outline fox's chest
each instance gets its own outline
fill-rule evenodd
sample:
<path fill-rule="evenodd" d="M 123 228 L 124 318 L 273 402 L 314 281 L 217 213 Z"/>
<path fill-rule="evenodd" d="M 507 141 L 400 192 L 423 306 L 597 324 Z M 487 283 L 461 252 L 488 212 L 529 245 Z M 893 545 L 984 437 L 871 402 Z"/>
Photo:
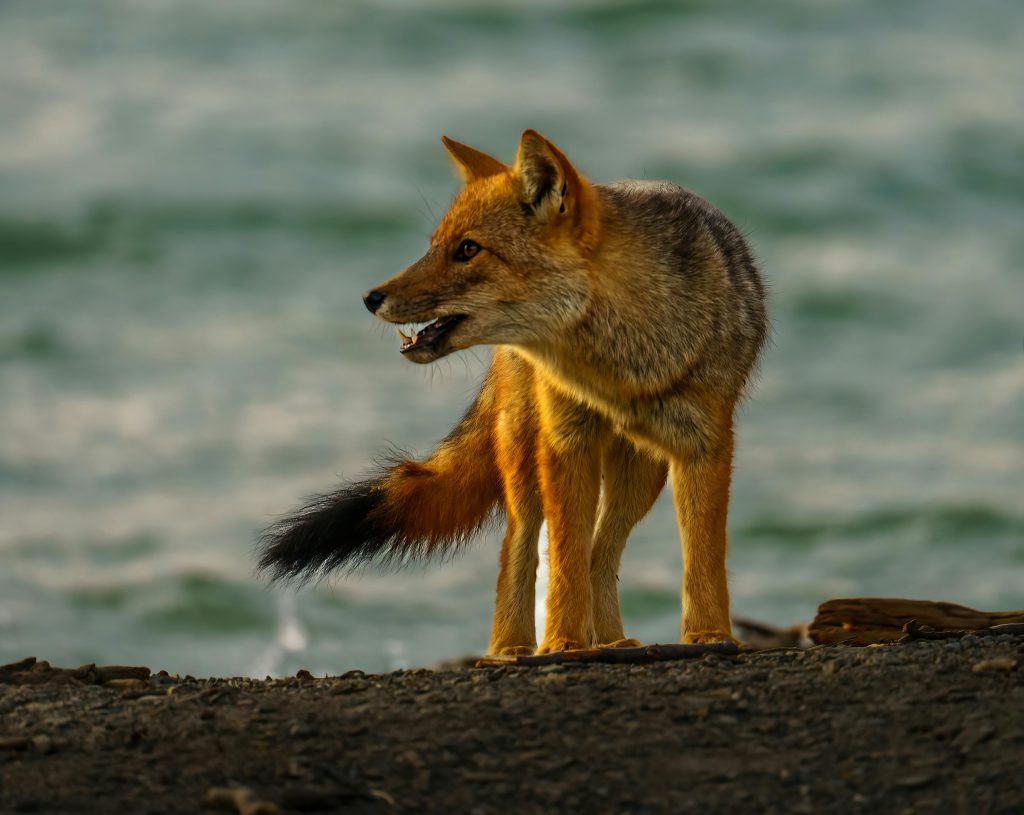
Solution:
<path fill-rule="evenodd" d="M 576 356 L 565 358 L 540 350 L 524 349 L 519 352 L 531 363 L 544 383 L 572 399 L 589 405 L 606 417 L 613 420 L 629 406 L 626 383 L 608 375 L 607 370 L 603 371 L 592 361 Z"/>
<path fill-rule="evenodd" d="M 583 356 L 559 357 L 539 353 L 521 352 L 533 365 L 543 381 L 574 401 L 584 404 L 607 419 L 617 432 L 634 440 L 638 445 L 667 454 L 700 444 L 708 421 L 708 406 L 694 395 L 685 376 L 676 383 L 625 376 L 616 376 L 614 368 L 601 365 L 601 361 Z"/>
<path fill-rule="evenodd" d="M 621 371 L 601 357 L 577 355 L 567 359 L 523 351 L 524 356 L 532 363 L 545 382 L 573 400 L 586 404 L 619 427 L 634 426 L 644 422 L 659 405 L 685 397 L 681 390 L 665 379 L 631 375 L 631 370 Z"/>

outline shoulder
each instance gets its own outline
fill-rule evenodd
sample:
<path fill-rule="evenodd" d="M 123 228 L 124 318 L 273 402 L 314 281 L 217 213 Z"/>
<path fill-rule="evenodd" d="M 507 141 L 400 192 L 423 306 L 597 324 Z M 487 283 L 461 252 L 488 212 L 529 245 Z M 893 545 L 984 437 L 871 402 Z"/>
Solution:
<path fill-rule="evenodd" d="M 709 214 L 717 211 L 710 203 L 696 193 L 670 181 L 658 180 L 640 180 L 630 179 L 595 185 L 601 200 L 607 205 L 615 209 L 632 211 L 645 218 L 669 217 L 675 219 L 685 215 Z"/>

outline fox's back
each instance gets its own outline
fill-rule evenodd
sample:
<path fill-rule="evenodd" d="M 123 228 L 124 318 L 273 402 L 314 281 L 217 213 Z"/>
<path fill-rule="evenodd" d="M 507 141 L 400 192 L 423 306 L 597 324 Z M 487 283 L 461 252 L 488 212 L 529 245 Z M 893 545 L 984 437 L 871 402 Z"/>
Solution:
<path fill-rule="evenodd" d="M 704 198 L 669 181 L 620 181 L 596 186 L 601 202 L 603 243 L 596 261 L 624 289 L 612 314 L 594 315 L 597 331 L 607 330 L 609 320 L 640 366 L 652 371 L 664 366 L 666 355 L 683 362 L 692 377 L 719 390 L 742 392 L 768 334 L 765 289 L 753 256 L 738 227 Z"/>
<path fill-rule="evenodd" d="M 648 236 L 665 250 L 664 264 L 669 271 L 687 276 L 698 275 L 706 271 L 706 259 L 699 253 L 707 237 L 711 240 L 724 258 L 732 283 L 752 305 L 759 304 L 764 309 L 765 291 L 753 256 L 740 230 L 717 208 L 698 194 L 671 182 L 629 180 L 597 185 L 604 207 L 621 224 L 627 224 L 631 233 Z"/>

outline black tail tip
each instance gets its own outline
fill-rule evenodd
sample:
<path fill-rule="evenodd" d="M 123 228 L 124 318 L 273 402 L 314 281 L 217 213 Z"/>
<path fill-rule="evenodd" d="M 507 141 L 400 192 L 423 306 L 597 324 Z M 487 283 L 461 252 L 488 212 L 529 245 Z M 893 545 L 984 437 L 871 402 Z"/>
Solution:
<path fill-rule="evenodd" d="M 383 492 L 375 488 L 375 481 L 350 484 L 335 493 L 315 497 L 296 513 L 273 524 L 262 533 L 257 545 L 257 573 L 269 577 L 271 583 L 288 583 L 301 584 L 318 579 L 337 569 L 354 569 L 379 557 L 395 539 L 395 532 L 387 530 L 372 516 L 383 500 Z"/>

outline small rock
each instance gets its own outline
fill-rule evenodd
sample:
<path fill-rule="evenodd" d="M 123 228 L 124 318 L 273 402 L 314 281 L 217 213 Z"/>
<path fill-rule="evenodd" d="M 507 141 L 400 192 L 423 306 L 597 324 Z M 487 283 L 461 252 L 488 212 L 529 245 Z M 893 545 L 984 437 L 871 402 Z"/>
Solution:
<path fill-rule="evenodd" d="M 1018 665 L 1015 659 L 1004 657 L 999 657 L 977 661 L 972 667 L 973 673 L 996 672 L 1007 672 L 1011 671 Z"/>
<path fill-rule="evenodd" d="M 223 808 L 233 808 L 238 815 L 278 815 L 280 808 L 274 803 L 259 799 L 251 789 L 244 787 L 233 787 L 229 788 L 215 787 L 209 789 L 206 794 L 205 803 L 210 806 L 217 806 Z"/>
<path fill-rule="evenodd" d="M 896 781 L 896 786 L 908 789 L 917 789 L 925 786 L 933 781 L 933 776 L 926 774 L 915 774 L 906 776 Z"/>
<path fill-rule="evenodd" d="M 310 671 L 304 669 L 300 669 L 295 676 L 297 680 L 306 681 L 314 679 L 314 678 Z"/>
<path fill-rule="evenodd" d="M 126 698 L 137 702 L 148 703 L 154 703 L 161 702 L 166 699 L 166 695 L 157 691 L 126 694 Z"/>
<path fill-rule="evenodd" d="M 333 695 L 341 695 L 352 694 L 364 691 L 368 689 L 369 685 L 365 683 L 345 682 L 338 682 L 331 687 L 330 693 Z"/>
<path fill-rule="evenodd" d="M 151 674 L 149 667 L 129 666 L 100 666 L 95 668 L 98 681 L 103 684 L 109 683 L 111 680 L 132 679 L 144 680 L 149 678 Z"/>
<path fill-rule="evenodd" d="M 103 687 L 114 689 L 131 689 L 147 687 L 147 681 L 137 678 L 115 678 L 110 679 L 103 683 Z"/>
<path fill-rule="evenodd" d="M 393 807 L 396 806 L 396 802 L 393 796 L 392 796 L 386 791 L 379 789 L 369 789 L 369 795 L 383 801 Z"/>
<path fill-rule="evenodd" d="M 995 732 L 994 728 L 988 725 L 981 725 L 979 726 L 966 728 L 957 735 L 953 740 L 952 745 L 964 753 L 968 752 L 976 746 L 987 740 L 993 736 Z"/>
<path fill-rule="evenodd" d="M 0 671 L 20 672 L 23 671 L 28 670 L 33 667 L 37 660 L 36 657 L 27 657 L 19 661 L 0 666 Z"/>
<path fill-rule="evenodd" d="M 32 748 L 41 754 L 46 755 L 52 752 L 54 747 L 53 742 L 50 736 L 43 734 L 32 737 Z"/>

